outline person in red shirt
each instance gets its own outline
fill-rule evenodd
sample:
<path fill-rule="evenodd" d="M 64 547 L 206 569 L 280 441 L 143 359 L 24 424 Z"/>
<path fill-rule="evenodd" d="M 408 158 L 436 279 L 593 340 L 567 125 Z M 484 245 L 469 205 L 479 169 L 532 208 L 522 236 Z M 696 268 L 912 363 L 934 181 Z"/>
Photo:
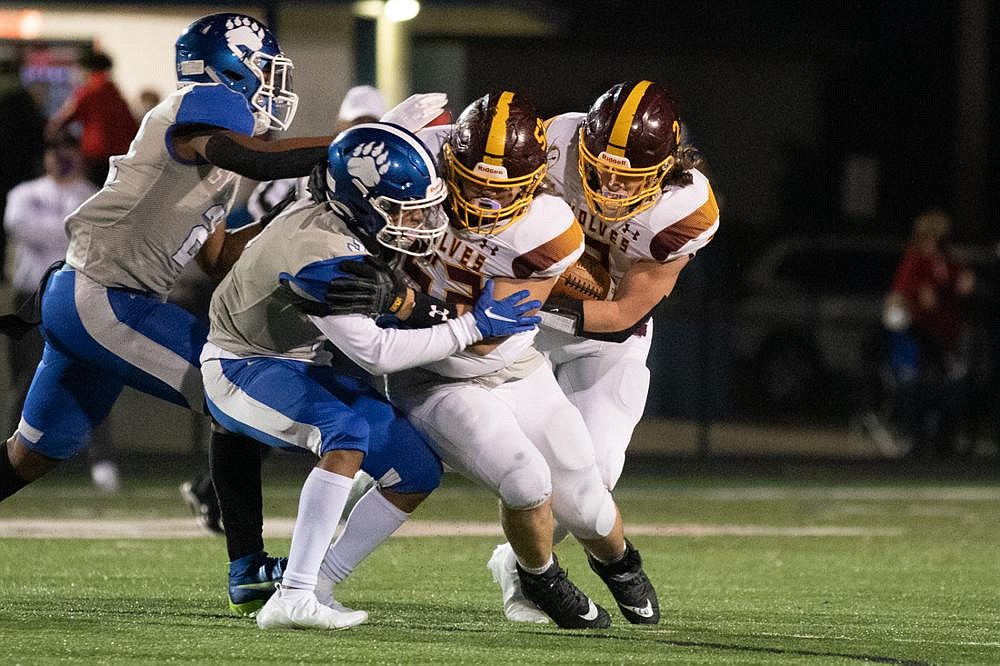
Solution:
<path fill-rule="evenodd" d="M 952 225 L 951 217 L 941 210 L 933 209 L 923 213 L 915 219 L 912 238 L 896 271 L 888 301 L 898 313 L 890 327 L 890 362 L 896 379 L 903 431 L 911 439 L 913 455 L 923 455 L 933 450 L 941 456 L 952 453 L 968 372 L 968 362 L 964 352 L 965 302 L 975 288 L 975 275 L 950 254 L 947 243 Z"/>
<path fill-rule="evenodd" d="M 138 124 L 119 90 L 110 77 L 110 71 L 113 65 L 111 58 L 104 53 L 90 52 L 81 57 L 78 63 L 86 75 L 86 80 L 66 101 L 49 121 L 46 130 L 51 137 L 70 122 L 77 121 L 81 127 L 80 144 L 86 176 L 98 187 L 103 186 L 109 170 L 109 160 L 111 156 L 125 154 L 138 129 Z"/>

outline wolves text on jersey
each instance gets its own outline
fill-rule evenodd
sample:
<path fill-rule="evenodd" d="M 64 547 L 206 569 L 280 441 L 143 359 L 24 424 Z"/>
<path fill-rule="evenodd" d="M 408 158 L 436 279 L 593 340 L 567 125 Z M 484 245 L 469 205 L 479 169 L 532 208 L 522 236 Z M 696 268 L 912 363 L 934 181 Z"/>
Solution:
<path fill-rule="evenodd" d="M 591 213 L 587 209 L 574 206 L 574 211 L 580 224 L 588 238 L 592 238 L 612 247 L 616 247 L 623 253 L 627 251 L 631 243 L 639 239 L 640 231 L 630 227 L 628 222 L 613 227 Z"/>

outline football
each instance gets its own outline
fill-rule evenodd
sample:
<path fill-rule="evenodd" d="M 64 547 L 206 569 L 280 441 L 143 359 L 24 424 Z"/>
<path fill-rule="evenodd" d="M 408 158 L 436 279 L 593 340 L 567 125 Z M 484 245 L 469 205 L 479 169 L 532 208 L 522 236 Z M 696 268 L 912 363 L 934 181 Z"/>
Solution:
<path fill-rule="evenodd" d="M 577 262 L 569 267 L 561 274 L 552 290 L 551 295 L 568 297 L 583 300 L 602 300 L 607 296 L 610 286 L 610 276 L 607 269 L 597 260 L 585 253 Z"/>

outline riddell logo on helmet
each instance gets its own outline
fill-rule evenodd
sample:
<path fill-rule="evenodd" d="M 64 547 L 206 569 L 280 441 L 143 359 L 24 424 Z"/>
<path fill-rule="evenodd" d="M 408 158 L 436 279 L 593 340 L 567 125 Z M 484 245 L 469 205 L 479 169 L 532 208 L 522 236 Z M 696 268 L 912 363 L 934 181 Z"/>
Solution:
<path fill-rule="evenodd" d="M 506 168 L 503 166 L 489 165 L 479 161 L 473 171 L 477 175 L 478 175 L 488 178 L 496 178 L 507 179 L 508 177 Z"/>
<path fill-rule="evenodd" d="M 602 150 L 598 157 L 599 160 L 618 166 L 629 168 L 632 167 L 628 158 L 616 156 Z"/>

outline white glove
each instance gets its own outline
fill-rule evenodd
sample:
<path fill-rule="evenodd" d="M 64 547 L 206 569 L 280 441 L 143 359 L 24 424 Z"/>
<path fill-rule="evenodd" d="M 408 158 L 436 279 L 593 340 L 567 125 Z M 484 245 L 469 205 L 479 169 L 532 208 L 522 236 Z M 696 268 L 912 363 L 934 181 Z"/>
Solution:
<path fill-rule="evenodd" d="M 393 123 L 413 132 L 420 130 L 443 112 L 447 103 L 447 95 L 443 93 L 423 93 L 410 96 L 388 111 L 380 118 L 381 122 Z"/>

